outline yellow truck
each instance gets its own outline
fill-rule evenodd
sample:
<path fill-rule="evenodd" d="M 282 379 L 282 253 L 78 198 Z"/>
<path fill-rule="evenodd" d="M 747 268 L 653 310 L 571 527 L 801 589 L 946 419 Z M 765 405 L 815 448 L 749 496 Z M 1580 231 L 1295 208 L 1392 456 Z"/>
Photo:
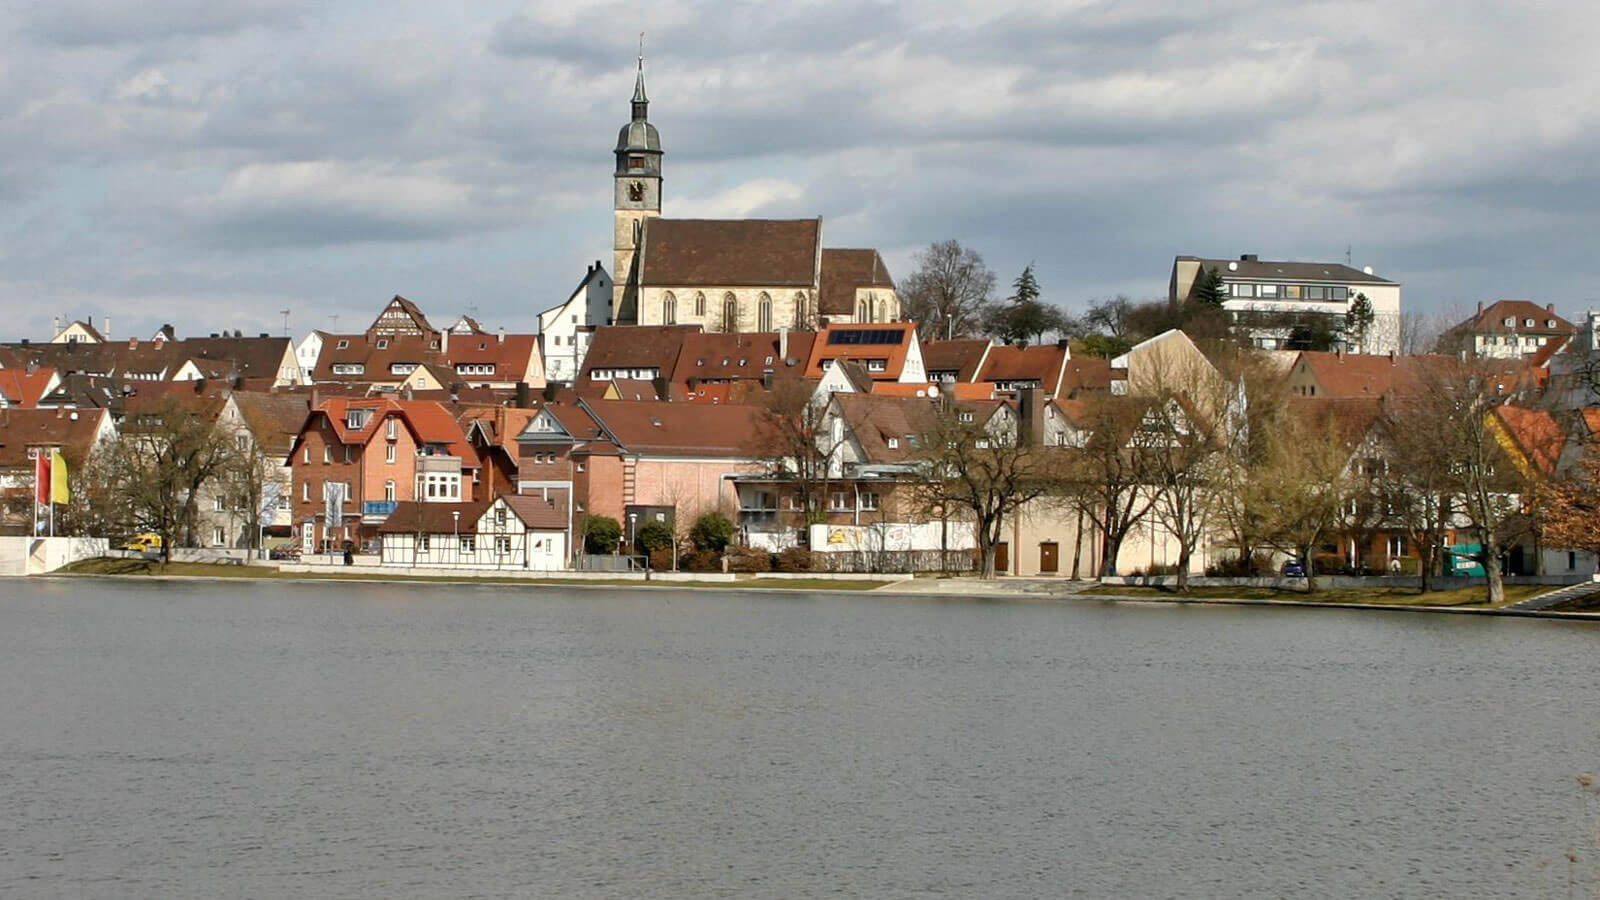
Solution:
<path fill-rule="evenodd" d="M 162 539 L 159 535 L 152 533 L 144 533 L 138 535 L 123 545 L 121 549 L 135 551 L 145 552 L 160 551 L 163 543 Z"/>

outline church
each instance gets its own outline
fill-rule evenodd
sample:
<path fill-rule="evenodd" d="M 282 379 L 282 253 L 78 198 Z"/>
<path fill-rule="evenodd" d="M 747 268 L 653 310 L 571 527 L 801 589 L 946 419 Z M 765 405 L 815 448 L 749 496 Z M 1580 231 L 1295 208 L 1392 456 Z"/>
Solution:
<path fill-rule="evenodd" d="M 631 121 L 621 129 L 615 149 L 614 200 L 614 269 L 612 321 L 622 325 L 698 324 L 707 332 L 772 332 L 780 329 L 814 330 L 825 320 L 832 323 L 891 322 L 900 319 L 900 304 L 895 285 L 877 249 L 824 248 L 822 219 L 678 219 L 662 217 L 663 151 L 657 128 L 649 122 L 642 54 L 631 104 Z"/>

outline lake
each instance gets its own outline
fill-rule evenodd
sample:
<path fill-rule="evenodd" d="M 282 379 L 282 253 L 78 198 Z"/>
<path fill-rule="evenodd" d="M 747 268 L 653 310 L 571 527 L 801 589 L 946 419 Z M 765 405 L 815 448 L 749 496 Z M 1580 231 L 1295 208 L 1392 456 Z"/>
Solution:
<path fill-rule="evenodd" d="M 1600 769 L 1595 625 L 1540 620 L 1354 611 L 937 600 L 727 591 L 4 579 L 0 593 L 0 896 L 29 898 L 1022 897 L 1566 897 L 1570 878 L 1592 897 L 1600 806 L 1573 779 Z"/>

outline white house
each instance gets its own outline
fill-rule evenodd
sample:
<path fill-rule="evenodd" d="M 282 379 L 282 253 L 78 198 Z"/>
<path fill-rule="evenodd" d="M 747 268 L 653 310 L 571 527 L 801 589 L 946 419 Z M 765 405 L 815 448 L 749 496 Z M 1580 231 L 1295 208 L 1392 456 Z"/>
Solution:
<path fill-rule="evenodd" d="M 554 571 L 567 568 L 569 537 L 569 520 L 564 493 L 550 492 L 521 495 L 503 494 L 488 503 L 436 503 L 400 502 L 379 530 L 382 564 L 394 566 Z"/>
<path fill-rule="evenodd" d="M 565 302 L 539 313 L 540 348 L 544 362 L 544 376 L 547 381 L 569 383 L 575 381 L 593 337 L 594 326 L 611 324 L 612 279 L 598 261 L 589 267 L 584 278 Z"/>
<path fill-rule="evenodd" d="M 1169 301 L 1176 303 L 1187 302 L 1203 276 L 1214 270 L 1221 278 L 1225 291 L 1224 309 L 1236 319 L 1248 322 L 1253 313 L 1265 321 L 1251 331 L 1254 342 L 1262 349 L 1282 349 L 1291 329 L 1275 319 L 1300 316 L 1331 316 L 1342 320 L 1358 296 L 1367 297 L 1375 317 L 1359 344 L 1349 347 L 1352 352 L 1378 354 L 1399 350 L 1402 284 L 1376 275 L 1370 266 L 1360 269 L 1340 263 L 1261 260 L 1256 254 L 1244 254 L 1235 259 L 1206 259 L 1187 255 L 1175 257 L 1169 284 Z"/>

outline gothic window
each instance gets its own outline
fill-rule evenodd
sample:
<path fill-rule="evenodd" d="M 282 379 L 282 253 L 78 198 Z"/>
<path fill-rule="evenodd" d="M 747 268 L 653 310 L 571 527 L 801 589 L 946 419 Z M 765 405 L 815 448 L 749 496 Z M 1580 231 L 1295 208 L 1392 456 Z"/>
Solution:
<path fill-rule="evenodd" d="M 706 299 L 703 292 L 697 292 L 694 299 L 694 312 L 695 316 L 703 318 L 706 313 Z"/>
<path fill-rule="evenodd" d="M 867 299 L 860 299 L 858 301 L 856 318 L 857 322 L 866 322 L 870 321 L 870 308 Z"/>
<path fill-rule="evenodd" d="M 731 291 L 724 295 L 723 304 L 723 316 L 722 331 L 738 331 L 738 305 L 736 297 Z"/>
<path fill-rule="evenodd" d="M 769 295 L 764 292 L 759 297 L 757 332 L 767 332 L 772 330 L 772 301 Z"/>
<path fill-rule="evenodd" d="M 669 291 L 664 294 L 662 302 L 662 323 L 667 325 L 676 324 L 676 300 L 675 295 Z"/>

